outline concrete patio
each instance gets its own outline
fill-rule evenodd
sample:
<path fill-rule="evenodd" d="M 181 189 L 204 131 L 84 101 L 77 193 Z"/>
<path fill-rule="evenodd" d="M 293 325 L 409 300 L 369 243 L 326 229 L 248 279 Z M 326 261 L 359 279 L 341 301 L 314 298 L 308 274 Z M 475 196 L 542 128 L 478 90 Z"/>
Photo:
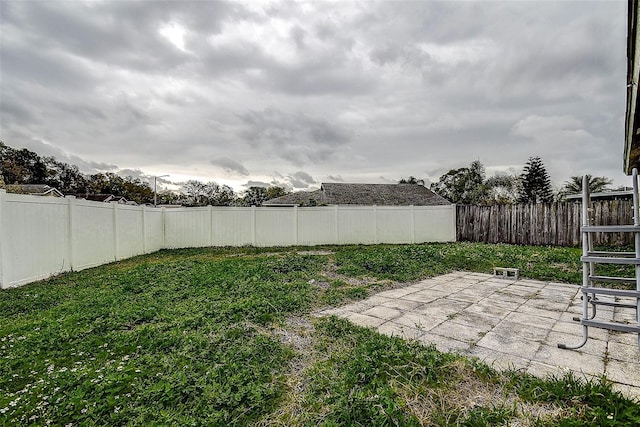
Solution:
<path fill-rule="evenodd" d="M 589 341 L 580 350 L 565 350 L 557 348 L 557 343 L 578 344 L 582 337 L 582 326 L 571 319 L 582 312 L 581 294 L 577 285 L 498 277 L 486 274 L 455 272 L 421 281 L 408 286 L 379 293 L 365 300 L 337 308 L 321 311 L 318 315 L 334 315 L 346 318 L 358 325 L 372 327 L 382 333 L 432 343 L 440 350 L 478 357 L 498 369 L 521 369 L 537 376 L 543 376 L 571 371 L 586 377 L 605 375 L 614 383 L 615 388 L 632 397 L 640 398 L 640 352 L 637 345 L 637 335 L 593 328 L 589 329 Z M 597 320 L 636 323 L 634 310 L 599 306 Z"/>

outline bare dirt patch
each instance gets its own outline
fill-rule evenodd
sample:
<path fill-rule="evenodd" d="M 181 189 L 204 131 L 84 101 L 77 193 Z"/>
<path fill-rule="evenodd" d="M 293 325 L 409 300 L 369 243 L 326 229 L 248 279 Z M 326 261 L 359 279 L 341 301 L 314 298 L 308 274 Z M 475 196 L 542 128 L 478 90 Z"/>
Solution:
<path fill-rule="evenodd" d="M 481 408 L 487 409 L 512 408 L 515 412 L 508 422 L 509 426 L 526 427 L 538 425 L 537 421 L 558 419 L 565 411 L 560 405 L 525 402 L 516 395 L 505 390 L 501 384 L 487 381 L 470 372 L 470 366 L 462 360 L 454 365 L 456 375 L 460 380 L 455 387 L 435 388 L 416 390 L 400 387 L 399 393 L 405 399 L 408 407 L 423 425 L 432 425 L 434 421 L 434 415 L 450 417 L 447 424 L 456 424 L 456 418 L 462 416 L 463 418 L 472 411 Z"/>

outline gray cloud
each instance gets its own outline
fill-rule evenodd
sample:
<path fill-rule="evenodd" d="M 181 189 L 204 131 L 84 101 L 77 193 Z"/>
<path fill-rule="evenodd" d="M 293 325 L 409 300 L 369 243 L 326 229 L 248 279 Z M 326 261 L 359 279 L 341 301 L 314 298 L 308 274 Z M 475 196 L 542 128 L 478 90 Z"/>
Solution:
<path fill-rule="evenodd" d="M 267 182 L 250 180 L 251 181 L 248 181 L 244 184 L 241 186 L 247 189 L 251 187 L 258 187 L 267 188 L 271 186 L 271 183 Z"/>
<path fill-rule="evenodd" d="M 210 161 L 212 165 L 218 166 L 222 168 L 226 171 L 230 173 L 234 173 L 240 175 L 245 176 L 249 175 L 249 171 L 239 162 L 235 160 L 231 159 L 227 157 L 221 157 Z"/>
<path fill-rule="evenodd" d="M 303 171 L 297 171 L 287 176 L 288 181 L 294 188 L 298 189 L 307 188 L 316 183 L 313 177 L 307 173 Z"/>
<path fill-rule="evenodd" d="M 99 2 L 30 2 L 7 0 L 0 2 L 2 41 L 0 122 L 3 141 L 13 147 L 23 147 L 76 164 L 85 172 L 129 170 L 140 176 L 169 173 L 180 178 L 222 181 L 240 188 L 245 182 L 277 183 L 292 188 L 310 188 L 317 183 L 296 174 L 274 177 L 273 170 L 303 170 L 307 175 L 351 182 L 386 182 L 386 178 L 413 175 L 436 181 L 440 174 L 480 158 L 489 169 L 507 167 L 519 170 L 530 155 L 542 155 L 554 181 L 560 183 L 579 172 L 611 176 L 619 184 L 629 183 L 621 172 L 626 72 L 626 2 L 404 2 L 293 3 L 288 1 L 257 3 L 182 1 L 144 2 L 103 1 Z M 219 167 L 230 175 L 219 177 Z"/>
<path fill-rule="evenodd" d="M 313 117 L 300 113 L 288 114 L 274 108 L 270 108 L 260 111 L 251 111 L 238 115 L 243 127 L 241 134 L 253 147 L 287 160 L 296 165 L 300 165 L 310 162 L 323 162 L 330 158 L 333 152 L 339 146 L 348 143 L 350 139 L 349 133 L 336 124 L 332 124 L 323 119 Z"/>

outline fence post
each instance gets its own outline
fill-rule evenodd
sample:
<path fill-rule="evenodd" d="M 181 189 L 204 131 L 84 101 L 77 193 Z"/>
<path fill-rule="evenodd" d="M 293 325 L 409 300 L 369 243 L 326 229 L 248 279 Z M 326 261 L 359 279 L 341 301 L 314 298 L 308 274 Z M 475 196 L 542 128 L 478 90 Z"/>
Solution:
<path fill-rule="evenodd" d="M 373 205 L 373 220 L 374 236 L 373 234 L 374 240 L 374 244 L 377 244 L 378 242 L 377 229 L 377 206 L 375 205 Z"/>
<path fill-rule="evenodd" d="M 252 233 L 252 246 L 256 247 L 256 207 L 254 204 L 252 207 L 251 205 L 252 219 L 251 231 Z"/>
<path fill-rule="evenodd" d="M 3 245 L 4 239 L 0 237 L 0 290 L 6 286 L 6 279 L 4 265 L 4 252 Z M 0 236 L 6 235 L 3 224 L 3 214 L 5 202 L 4 202 L 6 190 L 0 188 Z"/>
<path fill-rule="evenodd" d="M 298 206 L 294 206 L 293 208 L 294 212 L 294 243 L 297 247 L 299 238 L 298 239 L 299 234 L 298 227 L 299 222 L 298 215 L 299 215 Z"/>
<path fill-rule="evenodd" d="M 338 205 L 334 205 L 334 235 L 335 239 L 334 244 L 338 244 L 340 243 L 339 236 L 339 218 Z"/>
<path fill-rule="evenodd" d="M 116 202 L 111 202 L 113 211 L 113 228 L 114 232 L 113 237 L 113 243 L 114 257 L 115 261 L 118 261 L 118 228 L 117 207 L 118 203 Z"/>
<path fill-rule="evenodd" d="M 414 205 L 410 205 L 411 225 L 411 243 L 414 244 L 416 239 L 415 238 L 415 212 Z"/>
<path fill-rule="evenodd" d="M 142 227 L 142 250 L 143 254 L 147 254 L 146 247 L 146 208 L 144 205 L 141 207 L 142 223 L 141 221 Z"/>
<path fill-rule="evenodd" d="M 208 205 L 209 217 L 209 246 L 212 247 L 213 245 L 213 207 L 210 205 Z"/>
<path fill-rule="evenodd" d="M 71 272 L 75 268 L 74 257 L 74 234 L 73 230 L 74 218 L 74 213 L 76 201 L 76 196 L 64 196 L 68 201 L 68 247 L 67 252 L 69 265 L 69 269 Z"/>
<path fill-rule="evenodd" d="M 162 206 L 161 210 L 162 224 L 162 249 L 166 249 L 166 208 Z"/>
<path fill-rule="evenodd" d="M 455 242 L 458 240 L 457 237 L 457 208 L 455 204 L 451 205 L 452 222 L 451 226 L 452 228 L 451 232 L 453 237 L 452 241 Z"/>

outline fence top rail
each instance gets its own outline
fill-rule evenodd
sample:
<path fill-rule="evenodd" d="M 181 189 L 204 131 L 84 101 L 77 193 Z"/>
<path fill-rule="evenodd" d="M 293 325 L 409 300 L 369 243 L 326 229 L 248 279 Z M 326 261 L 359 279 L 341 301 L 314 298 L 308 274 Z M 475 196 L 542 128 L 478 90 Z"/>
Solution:
<path fill-rule="evenodd" d="M 30 203 L 53 204 L 58 204 L 63 205 L 68 203 L 68 199 L 64 198 L 56 197 L 51 197 L 32 195 L 23 194 L 9 193 L 3 192 L 3 201 L 10 203 Z"/>

